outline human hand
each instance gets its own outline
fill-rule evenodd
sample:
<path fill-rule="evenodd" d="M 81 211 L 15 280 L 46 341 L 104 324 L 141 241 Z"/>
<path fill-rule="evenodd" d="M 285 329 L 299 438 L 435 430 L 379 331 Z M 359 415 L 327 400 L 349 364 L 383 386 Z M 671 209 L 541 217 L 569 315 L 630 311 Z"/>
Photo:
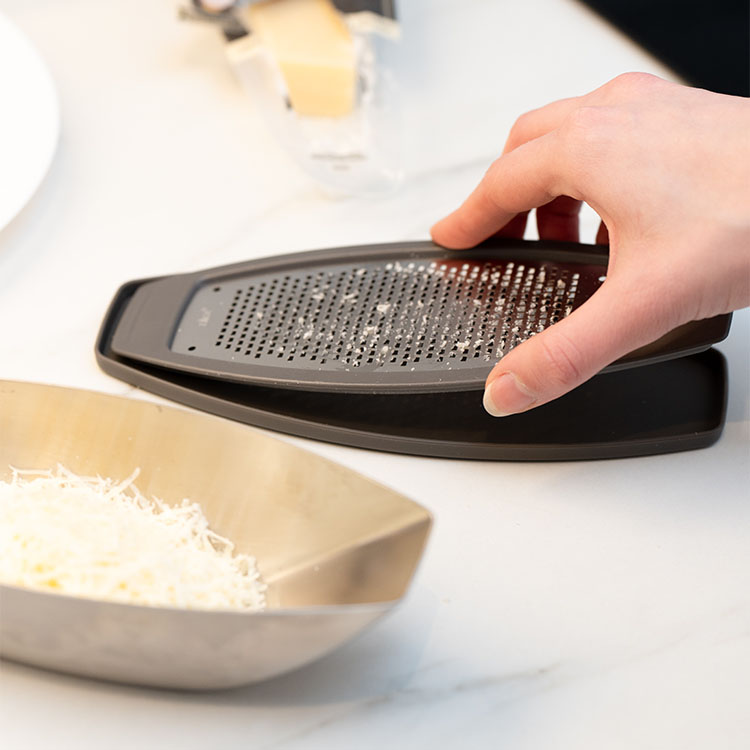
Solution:
<path fill-rule="evenodd" d="M 597 241 L 610 241 L 610 255 L 606 280 L 595 294 L 569 316 L 510 351 L 493 369 L 486 381 L 484 406 L 493 417 L 521 412 L 555 399 L 591 377 L 611 362 L 688 321 L 715 316 L 750 304 L 750 100 L 672 84 L 648 74 L 624 74 L 585 96 L 558 101 L 522 116 L 514 124 L 502 155 L 491 165 L 481 182 L 461 206 L 431 229 L 434 242 L 452 249 L 469 248 L 494 234 L 522 237 L 528 211 L 535 208 L 540 238 L 578 241 L 578 211 L 583 200 L 603 219 Z"/>

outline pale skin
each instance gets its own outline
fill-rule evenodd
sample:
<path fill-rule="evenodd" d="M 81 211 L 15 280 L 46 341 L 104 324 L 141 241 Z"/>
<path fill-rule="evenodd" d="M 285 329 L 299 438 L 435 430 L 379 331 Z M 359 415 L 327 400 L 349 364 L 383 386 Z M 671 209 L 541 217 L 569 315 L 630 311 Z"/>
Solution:
<path fill-rule="evenodd" d="M 750 99 L 726 96 L 674 84 L 648 74 L 625 74 L 584 96 L 557 101 L 520 117 L 511 130 L 503 152 L 462 206 L 431 228 L 434 241 L 449 248 L 467 249 L 495 234 L 522 237 L 528 212 L 534 208 L 541 239 L 578 241 L 578 211 L 583 200 L 603 219 L 597 241 L 610 243 L 610 256 L 606 279 L 598 291 L 568 317 L 515 348 L 496 365 L 486 380 L 484 406 L 495 417 L 533 409 L 570 391 L 615 360 L 685 322 L 706 318 L 750 305 Z"/>

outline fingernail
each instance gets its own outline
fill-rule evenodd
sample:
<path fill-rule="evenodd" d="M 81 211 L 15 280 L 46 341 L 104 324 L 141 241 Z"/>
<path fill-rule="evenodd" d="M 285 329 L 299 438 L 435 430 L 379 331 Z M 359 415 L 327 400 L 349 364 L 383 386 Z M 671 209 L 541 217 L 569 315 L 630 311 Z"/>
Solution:
<path fill-rule="evenodd" d="M 513 373 L 504 373 L 486 385 L 483 400 L 484 409 L 492 416 L 501 417 L 517 413 L 526 409 L 534 403 L 535 397 Z"/>

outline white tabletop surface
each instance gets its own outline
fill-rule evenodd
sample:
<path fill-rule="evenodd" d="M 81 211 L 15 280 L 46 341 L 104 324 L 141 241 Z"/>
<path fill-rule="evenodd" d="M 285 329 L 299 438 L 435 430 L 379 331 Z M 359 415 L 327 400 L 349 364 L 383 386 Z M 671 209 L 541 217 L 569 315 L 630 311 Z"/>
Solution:
<path fill-rule="evenodd" d="M 718 347 L 728 358 L 731 383 L 727 426 L 718 444 L 702 451 L 626 460 L 537 464 L 436 460 L 378 453 L 300 440 L 294 441 L 387 483 L 431 509 L 437 522 L 422 565 L 403 607 L 368 633 L 317 664 L 263 685 L 217 694 L 183 694 L 103 684 L 6 663 L 0 669 L 0 744 L 4 748 L 402 748 L 723 748 L 747 748 L 750 739 L 750 552 L 748 311 L 736 314 L 729 338 Z M 97 328 L 113 293 L 124 280 L 201 268 L 287 251 L 426 237 L 431 223 L 457 204 L 482 174 L 518 113 L 552 99 L 585 92 L 623 71 L 639 69 L 674 76 L 575 0 L 519 0 L 503 2 L 415 0 L 400 1 L 403 34 L 397 72 L 407 96 L 408 177 L 398 193 L 378 198 L 333 198 L 307 177 L 280 147 L 226 65 L 219 35 L 204 25 L 178 21 L 172 0 L 3 1 L 0 11 L 25 32 L 46 61 L 59 91 L 61 136 L 49 174 L 30 203 L 0 235 L 0 378 L 51 383 L 154 399 L 99 371 L 92 351 Z M 594 216 L 586 215 L 587 233 L 593 234 Z"/>

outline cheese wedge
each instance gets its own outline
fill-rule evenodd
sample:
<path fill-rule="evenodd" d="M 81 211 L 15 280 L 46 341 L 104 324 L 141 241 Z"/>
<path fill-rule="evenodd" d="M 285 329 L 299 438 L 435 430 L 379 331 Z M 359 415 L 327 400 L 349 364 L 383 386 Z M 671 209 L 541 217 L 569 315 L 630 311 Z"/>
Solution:
<path fill-rule="evenodd" d="M 285 81 L 292 108 L 301 115 L 331 117 L 343 116 L 353 111 L 355 100 L 356 76 L 354 44 L 350 33 L 340 14 L 329 0 L 268 0 L 249 6 L 247 13 L 251 28 L 275 60 Z"/>

